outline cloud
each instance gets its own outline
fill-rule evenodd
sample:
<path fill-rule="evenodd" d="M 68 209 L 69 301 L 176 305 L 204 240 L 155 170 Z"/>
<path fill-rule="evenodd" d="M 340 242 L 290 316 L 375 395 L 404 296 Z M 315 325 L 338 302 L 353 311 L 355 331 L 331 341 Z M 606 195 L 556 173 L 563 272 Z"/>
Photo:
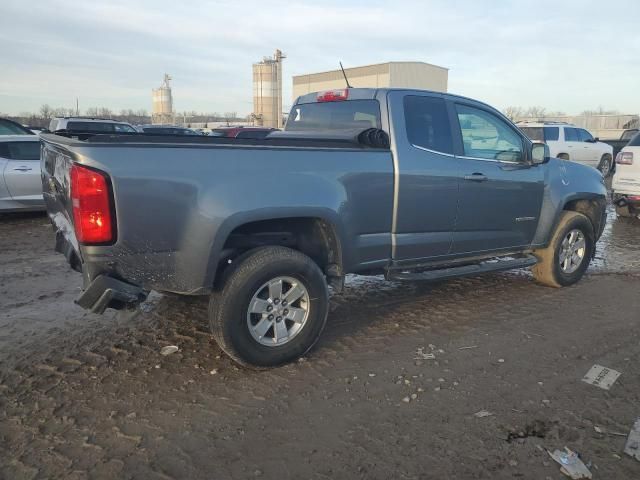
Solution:
<path fill-rule="evenodd" d="M 28 11 L 21 0 L 3 0 L 0 33 L 3 51 L 0 61 L 0 111 L 13 113 L 37 109 L 41 103 L 72 106 L 78 96 L 82 105 L 150 109 L 150 90 L 159 84 L 165 71 L 173 76 L 175 107 L 179 110 L 251 112 L 251 64 L 279 48 L 287 54 L 284 76 L 333 69 L 341 59 L 346 67 L 395 60 L 425 61 L 450 68 L 450 90 L 500 106 L 541 104 L 550 109 L 576 112 L 601 105 L 627 112 L 640 112 L 640 99 L 635 96 L 640 69 L 634 57 L 640 46 L 640 32 L 635 24 L 640 15 L 640 3 L 633 1 L 565 1 L 535 0 L 478 2 L 471 0 L 427 1 L 326 1 L 217 1 L 193 0 L 182 4 L 168 0 L 82 2 L 55 0 L 32 3 Z M 291 81 L 285 81 L 285 105 L 290 97 Z"/>

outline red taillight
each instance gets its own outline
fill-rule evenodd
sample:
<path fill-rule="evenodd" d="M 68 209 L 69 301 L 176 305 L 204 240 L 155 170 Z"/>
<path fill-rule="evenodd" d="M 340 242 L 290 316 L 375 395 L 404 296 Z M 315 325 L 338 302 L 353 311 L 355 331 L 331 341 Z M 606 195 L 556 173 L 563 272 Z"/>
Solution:
<path fill-rule="evenodd" d="M 317 98 L 317 102 L 326 102 L 343 101 L 348 99 L 349 91 L 348 89 L 340 89 L 338 90 L 331 90 L 319 93 L 318 92 Z"/>
<path fill-rule="evenodd" d="M 71 168 L 70 174 L 71 182 L 71 197 L 76 235 L 78 242 L 86 244 L 98 244 L 109 243 L 114 240 L 114 226 L 110 198 L 110 193 L 106 175 L 97 171 L 75 164 Z"/>
<path fill-rule="evenodd" d="M 616 156 L 616 163 L 618 164 L 625 165 L 629 165 L 633 164 L 633 153 L 631 152 L 619 152 Z"/>

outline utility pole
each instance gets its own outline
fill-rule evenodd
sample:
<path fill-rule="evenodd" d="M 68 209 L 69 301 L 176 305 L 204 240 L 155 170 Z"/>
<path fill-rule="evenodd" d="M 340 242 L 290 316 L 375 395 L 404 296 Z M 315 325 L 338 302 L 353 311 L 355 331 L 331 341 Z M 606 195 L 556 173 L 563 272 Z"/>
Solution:
<path fill-rule="evenodd" d="M 78 97 L 76 97 L 76 116 L 79 116 L 79 104 Z"/>

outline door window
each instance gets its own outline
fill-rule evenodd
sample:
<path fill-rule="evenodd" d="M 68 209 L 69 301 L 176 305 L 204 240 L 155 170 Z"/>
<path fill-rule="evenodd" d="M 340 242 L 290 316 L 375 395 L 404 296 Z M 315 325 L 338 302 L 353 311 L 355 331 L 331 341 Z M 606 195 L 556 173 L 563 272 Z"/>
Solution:
<path fill-rule="evenodd" d="M 13 160 L 40 160 L 40 142 L 21 142 L 4 142 L 0 143 L 0 157 Z"/>
<path fill-rule="evenodd" d="M 578 129 L 574 128 L 566 128 L 564 129 L 565 137 L 565 141 L 569 142 L 574 141 L 580 141 L 580 138 L 578 133 Z"/>
<path fill-rule="evenodd" d="M 405 123 L 408 139 L 412 145 L 444 153 L 453 154 L 453 144 L 450 124 L 445 101 L 441 98 L 418 96 L 406 96 L 404 100 Z"/>
<path fill-rule="evenodd" d="M 522 138 L 503 120 L 497 116 L 484 110 L 457 104 L 456 108 L 464 147 L 464 155 L 468 157 L 513 162 L 520 162 L 524 159 Z"/>
<path fill-rule="evenodd" d="M 578 129 L 579 137 L 580 137 L 580 141 L 585 142 L 591 142 L 594 140 L 592 135 L 587 131 L 583 129 Z"/>

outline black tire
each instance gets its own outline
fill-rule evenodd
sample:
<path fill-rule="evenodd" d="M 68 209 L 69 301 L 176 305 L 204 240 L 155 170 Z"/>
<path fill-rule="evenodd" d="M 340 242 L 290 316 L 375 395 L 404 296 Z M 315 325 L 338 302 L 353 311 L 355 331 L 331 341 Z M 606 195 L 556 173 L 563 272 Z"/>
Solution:
<path fill-rule="evenodd" d="M 613 166 L 612 157 L 608 154 L 602 155 L 602 157 L 600 162 L 598 166 L 598 170 L 602 173 L 603 177 L 608 178 L 606 177 L 610 176 L 613 170 Z"/>
<path fill-rule="evenodd" d="M 595 244 L 595 239 L 593 227 L 590 221 L 585 215 L 571 211 L 564 211 L 548 246 L 543 249 L 539 249 L 533 252 L 539 261 L 532 269 L 535 279 L 541 284 L 557 288 L 571 285 L 579 281 L 587 269 L 594 252 Z M 573 273 L 564 273 L 560 267 L 560 255 L 562 248 L 562 242 L 573 229 L 579 230 L 585 238 L 585 251 L 580 265 Z"/>
<path fill-rule="evenodd" d="M 561 153 L 559 154 L 558 154 L 557 158 L 567 160 L 569 160 L 569 155 L 565 153 Z"/>
<path fill-rule="evenodd" d="M 211 295 L 209 306 L 209 320 L 213 335 L 220 347 L 235 361 L 244 366 L 256 368 L 276 367 L 294 360 L 307 353 L 317 342 L 325 326 L 327 318 L 329 293 L 324 275 L 316 263 L 307 256 L 298 251 L 283 247 L 273 246 L 257 248 L 245 255 L 228 271 L 222 287 Z M 248 323 L 248 314 L 250 303 L 254 295 L 264 284 L 277 277 L 290 277 L 301 283 L 308 293 L 308 314 L 305 322 L 298 332 L 286 344 L 269 346 L 259 343 L 251 334 Z"/>

